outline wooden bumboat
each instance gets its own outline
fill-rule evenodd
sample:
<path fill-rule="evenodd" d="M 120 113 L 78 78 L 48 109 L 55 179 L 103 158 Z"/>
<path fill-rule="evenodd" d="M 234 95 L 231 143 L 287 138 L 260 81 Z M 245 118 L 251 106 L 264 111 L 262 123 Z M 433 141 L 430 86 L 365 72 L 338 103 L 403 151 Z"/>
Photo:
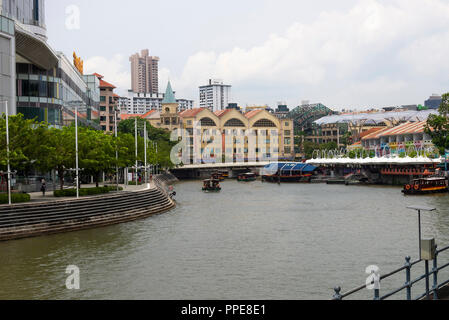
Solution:
<path fill-rule="evenodd" d="M 207 179 L 203 181 L 203 186 L 202 190 L 204 191 L 211 192 L 217 192 L 221 191 L 220 181 L 216 179 Z"/>
<path fill-rule="evenodd" d="M 224 181 L 225 179 L 223 175 L 221 174 L 223 173 L 216 172 L 211 175 L 211 179 L 215 180 Z"/>
<path fill-rule="evenodd" d="M 444 193 L 449 191 L 448 184 L 448 180 L 443 177 L 434 177 L 430 178 L 425 178 L 417 179 L 413 180 L 411 184 L 406 184 L 402 192 L 407 195 L 416 195 L 425 194 L 440 193 Z"/>
<path fill-rule="evenodd" d="M 247 182 L 256 181 L 257 179 L 257 175 L 254 173 L 245 173 L 243 174 L 239 174 L 237 180 L 240 182 Z"/>

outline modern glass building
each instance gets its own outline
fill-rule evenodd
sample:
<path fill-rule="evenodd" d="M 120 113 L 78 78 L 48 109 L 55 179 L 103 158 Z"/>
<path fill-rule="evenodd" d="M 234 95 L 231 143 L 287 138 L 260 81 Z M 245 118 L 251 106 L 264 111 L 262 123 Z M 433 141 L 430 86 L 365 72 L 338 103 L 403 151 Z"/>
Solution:
<path fill-rule="evenodd" d="M 70 124 L 75 118 L 75 107 L 78 107 L 78 114 L 80 121 L 98 128 L 99 126 L 92 121 L 98 118 L 99 90 L 95 81 L 89 83 L 89 77 L 81 74 L 63 53 L 54 51 L 47 43 L 45 20 L 45 0 L 0 0 L 0 12 L 1 22 L 8 31 L 0 33 L 1 53 L 1 84 L 0 100 L 9 99 L 11 107 L 10 114 L 21 113 L 27 118 L 46 122 L 57 127 Z"/>
<path fill-rule="evenodd" d="M 0 115 L 6 111 L 6 103 L 7 101 L 9 113 L 12 114 L 16 113 L 15 106 L 15 92 L 14 88 L 15 82 L 15 73 L 14 68 L 15 60 L 14 25 L 14 21 L 10 19 L 0 15 Z"/>

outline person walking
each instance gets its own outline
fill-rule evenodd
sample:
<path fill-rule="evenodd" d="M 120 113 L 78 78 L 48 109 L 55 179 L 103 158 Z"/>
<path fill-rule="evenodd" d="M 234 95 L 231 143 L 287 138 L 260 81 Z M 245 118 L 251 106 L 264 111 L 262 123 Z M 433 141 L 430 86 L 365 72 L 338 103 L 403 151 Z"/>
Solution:
<path fill-rule="evenodd" d="M 43 194 L 44 198 L 45 197 L 46 187 L 46 183 L 45 179 L 42 179 L 41 184 L 41 190 Z"/>

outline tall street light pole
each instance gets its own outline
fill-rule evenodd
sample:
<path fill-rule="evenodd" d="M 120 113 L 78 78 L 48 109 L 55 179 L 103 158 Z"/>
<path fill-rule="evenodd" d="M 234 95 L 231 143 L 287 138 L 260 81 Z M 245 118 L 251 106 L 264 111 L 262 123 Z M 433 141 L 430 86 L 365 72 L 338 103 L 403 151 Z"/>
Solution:
<path fill-rule="evenodd" d="M 76 146 L 76 192 L 77 200 L 79 197 L 79 165 L 78 160 L 79 162 L 78 155 L 78 112 L 78 108 L 76 104 L 75 107 L 75 128 Z"/>
<path fill-rule="evenodd" d="M 9 139 L 9 119 L 8 100 L 4 101 L 6 108 L 6 113 L 5 111 L 6 117 L 6 138 L 7 158 L 7 177 L 8 183 L 7 181 L 8 187 L 8 204 L 10 205 L 12 204 L 11 197 L 11 178 L 10 159 Z"/>
<path fill-rule="evenodd" d="M 137 117 L 135 117 L 135 155 L 136 159 L 135 164 L 135 182 L 137 187 L 137 173 L 138 159 L 137 161 L 138 155 L 138 150 L 137 133 Z"/>
<path fill-rule="evenodd" d="M 148 183 L 147 174 L 147 133 L 146 120 L 145 118 L 144 127 L 144 157 L 145 175 L 145 183 Z"/>
<path fill-rule="evenodd" d="M 119 177 L 118 160 L 118 151 L 117 140 L 118 136 L 117 121 L 117 111 L 118 110 L 114 109 L 114 117 L 115 129 L 116 147 L 116 185 L 117 193 L 119 190 Z"/>

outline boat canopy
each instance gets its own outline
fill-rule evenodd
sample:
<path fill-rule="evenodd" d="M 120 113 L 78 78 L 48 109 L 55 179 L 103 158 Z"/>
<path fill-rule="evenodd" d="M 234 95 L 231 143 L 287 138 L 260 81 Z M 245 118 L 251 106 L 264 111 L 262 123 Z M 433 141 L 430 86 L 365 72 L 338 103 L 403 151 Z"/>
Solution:
<path fill-rule="evenodd" d="M 299 173 L 309 173 L 313 172 L 318 168 L 310 164 L 294 162 L 290 162 L 288 163 L 272 163 L 264 167 L 263 172 L 267 175 L 271 175 L 275 174 L 279 171 L 281 171 L 281 173 L 288 173 L 292 172 Z"/>

